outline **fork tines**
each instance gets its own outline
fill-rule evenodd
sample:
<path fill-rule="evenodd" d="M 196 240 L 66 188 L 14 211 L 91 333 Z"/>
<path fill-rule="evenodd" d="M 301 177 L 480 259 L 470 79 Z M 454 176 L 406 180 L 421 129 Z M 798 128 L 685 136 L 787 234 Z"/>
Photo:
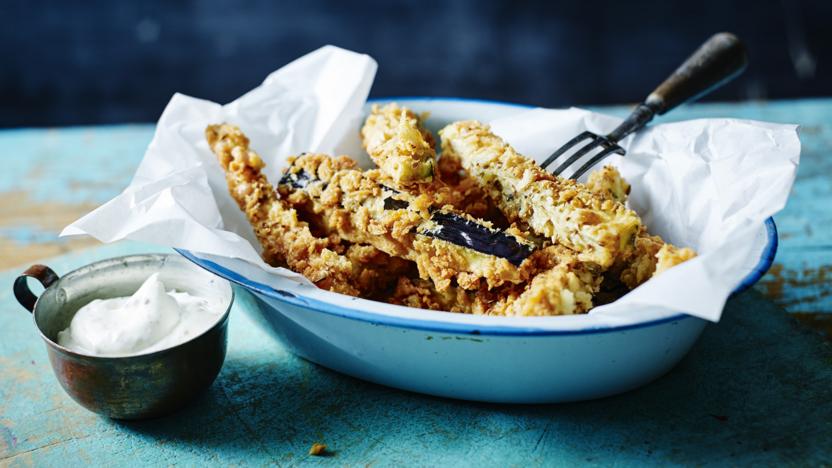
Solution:
<path fill-rule="evenodd" d="M 556 151 L 540 165 L 545 169 L 546 168 L 572 149 L 576 147 L 585 140 L 589 140 L 589 142 L 575 151 L 574 153 L 561 163 L 552 172 L 557 175 L 567 177 L 562 173 L 582 158 L 598 148 L 602 150 L 592 156 L 567 178 L 577 179 L 596 164 L 607 156 L 612 153 L 617 153 L 622 155 L 626 152 L 620 146 L 604 137 L 588 131 L 585 131 L 572 139 Z"/>

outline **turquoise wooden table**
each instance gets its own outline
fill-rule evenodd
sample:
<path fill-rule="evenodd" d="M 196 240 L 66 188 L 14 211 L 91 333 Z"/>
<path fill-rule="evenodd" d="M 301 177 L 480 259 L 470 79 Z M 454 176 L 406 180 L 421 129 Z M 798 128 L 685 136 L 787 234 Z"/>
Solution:
<path fill-rule="evenodd" d="M 64 241 L 56 238 L 59 228 L 118 193 L 126 185 L 152 135 L 153 126 L 144 125 L 0 131 L 0 269 L 0 361 L 0 465 L 199 465 L 203 464 L 456 465 L 550 465 L 734 464 L 799 465 L 832 463 L 832 350 L 827 340 L 832 316 L 832 99 L 766 103 L 693 105 L 673 112 L 672 119 L 725 116 L 801 124 L 802 158 L 798 181 L 787 209 L 776 217 L 782 243 L 773 268 L 758 286 L 730 300 L 721 323 L 709 326 L 689 356 L 668 375 L 643 388 L 621 396 L 585 403 L 543 406 L 503 406 L 439 399 L 393 390 L 339 375 L 291 355 L 254 321 L 252 298 L 240 290 L 231 316 L 229 349 L 225 366 L 211 389 L 188 408 L 163 419 L 120 423 L 96 416 L 73 403 L 55 381 L 33 321 L 11 296 L 11 284 L 17 273 L 34 261 L 48 264 L 60 274 L 95 260 L 134 252 L 165 251 L 157 247 L 130 243 L 101 246 L 88 239 Z M 312 457 L 306 452 L 317 441 L 330 447 L 327 457 Z M 621 115 L 625 108 L 600 109 Z"/>

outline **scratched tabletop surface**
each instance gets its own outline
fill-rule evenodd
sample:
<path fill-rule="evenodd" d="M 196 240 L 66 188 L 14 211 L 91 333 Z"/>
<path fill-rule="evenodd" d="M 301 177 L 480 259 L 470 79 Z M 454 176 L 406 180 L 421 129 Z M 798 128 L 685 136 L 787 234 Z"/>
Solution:
<path fill-rule="evenodd" d="M 618 464 L 746 464 L 785 465 L 832 464 L 832 263 L 832 99 L 758 103 L 693 105 L 678 109 L 663 121 L 708 117 L 732 117 L 800 124 L 803 149 L 798 179 L 786 210 L 775 217 L 782 241 L 773 268 L 757 286 L 729 301 L 721 323 L 709 326 L 688 356 L 671 373 L 640 389 L 616 397 L 575 404 L 520 406 L 483 404 L 428 397 L 371 384 L 332 372 L 293 356 L 258 325 L 251 311 L 257 305 L 240 289 L 232 313 L 226 363 L 213 386 L 190 406 L 166 418 L 139 422 L 120 422 L 97 416 L 74 404 L 54 379 L 44 346 L 30 317 L 13 299 L 10 283 L 29 263 L 45 263 L 61 274 L 95 260 L 132 253 L 169 250 L 128 241 L 104 246 L 91 239 L 57 239 L 59 229 L 119 193 L 127 184 L 153 134 L 153 125 L 0 130 L 0 443 L 0 466 L 105 464 L 109 466 L 229 464 L 436 465 Z M 330 447 L 325 457 L 308 456 L 309 447 L 318 441 Z M 625 107 L 598 109 L 622 116 Z"/>

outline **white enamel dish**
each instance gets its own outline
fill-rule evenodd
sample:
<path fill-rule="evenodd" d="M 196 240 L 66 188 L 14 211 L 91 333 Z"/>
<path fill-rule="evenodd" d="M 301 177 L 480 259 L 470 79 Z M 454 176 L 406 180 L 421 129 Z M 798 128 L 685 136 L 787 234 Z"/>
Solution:
<path fill-rule="evenodd" d="M 488 317 L 420 310 L 343 296 L 264 273 L 240 275 L 242 261 L 178 250 L 180 254 L 202 267 L 243 287 L 258 299 L 258 313 L 274 336 L 297 355 L 328 368 L 375 383 L 426 394 L 460 399 L 507 403 L 549 403 L 585 400 L 613 395 L 644 385 L 670 370 L 687 353 L 702 331 L 707 321 L 679 313 L 660 313 L 641 323 L 599 328 L 584 316 L 521 318 Z M 398 98 L 394 100 L 420 111 L 431 111 L 427 126 L 434 130 L 452 121 L 473 118 L 488 121 L 528 109 L 523 106 L 494 102 L 439 98 Z M 761 225 L 754 244 L 760 249 L 759 261 L 750 267 L 747 275 L 734 291 L 734 295 L 753 285 L 769 269 L 777 249 L 777 232 L 772 218 Z"/>

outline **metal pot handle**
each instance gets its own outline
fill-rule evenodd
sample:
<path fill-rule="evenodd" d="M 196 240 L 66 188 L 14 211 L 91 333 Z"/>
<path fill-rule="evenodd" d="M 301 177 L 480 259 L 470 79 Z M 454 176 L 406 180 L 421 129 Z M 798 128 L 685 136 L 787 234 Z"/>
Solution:
<path fill-rule="evenodd" d="M 16 298 L 20 304 L 30 312 L 33 312 L 36 302 L 38 297 L 30 290 L 26 278 L 31 277 L 38 280 L 46 289 L 60 278 L 54 271 L 45 265 L 36 264 L 31 266 L 20 275 L 16 279 L 13 286 L 13 291 Z"/>

